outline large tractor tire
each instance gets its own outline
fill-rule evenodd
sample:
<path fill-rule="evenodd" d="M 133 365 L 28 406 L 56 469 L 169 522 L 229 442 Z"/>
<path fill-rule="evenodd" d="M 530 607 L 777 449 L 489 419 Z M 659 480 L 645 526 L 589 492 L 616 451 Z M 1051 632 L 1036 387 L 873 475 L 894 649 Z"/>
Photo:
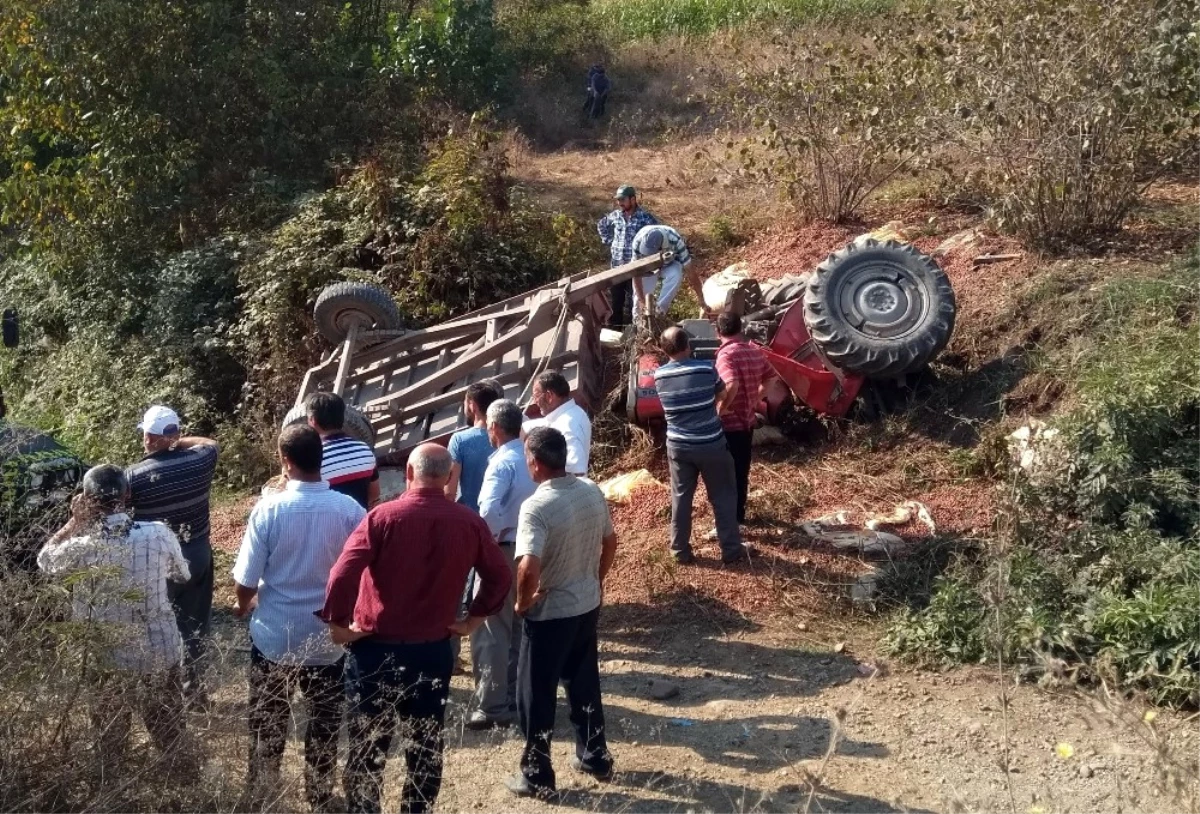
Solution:
<path fill-rule="evenodd" d="M 932 259 L 905 243 L 867 239 L 850 244 L 824 261 L 809 279 L 804 298 L 804 320 L 811 336 L 831 363 L 842 370 L 877 378 L 895 378 L 925 367 L 951 339 L 956 312 L 955 297 L 948 278 Z"/>
<path fill-rule="evenodd" d="M 361 282 L 341 282 L 326 287 L 319 296 L 314 307 L 314 318 L 320 334 L 333 345 L 338 345 L 345 341 L 352 326 L 357 325 L 360 330 L 396 330 L 402 327 L 401 314 L 390 294 L 381 287 Z"/>
<path fill-rule="evenodd" d="M 355 407 L 347 404 L 345 409 L 344 430 L 350 436 L 365 443 L 373 449 L 375 438 L 374 429 L 365 415 Z M 290 409 L 283 419 L 282 427 L 307 422 L 307 415 L 305 407 L 301 404 Z"/>

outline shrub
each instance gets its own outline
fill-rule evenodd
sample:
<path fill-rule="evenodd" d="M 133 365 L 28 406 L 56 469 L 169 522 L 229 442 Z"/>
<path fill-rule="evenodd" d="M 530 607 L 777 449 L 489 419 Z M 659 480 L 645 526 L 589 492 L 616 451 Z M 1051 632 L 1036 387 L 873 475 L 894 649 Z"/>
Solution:
<path fill-rule="evenodd" d="M 468 110 L 475 110 L 486 104 L 501 100 L 511 89 L 514 66 L 501 46 L 501 38 L 495 24 L 492 0 L 433 0 L 410 17 L 394 18 L 388 40 L 375 58 L 386 76 L 400 76 L 413 83 L 419 93 L 451 102 Z"/>
<path fill-rule="evenodd" d="M 809 216 L 837 222 L 853 219 L 872 192 L 912 164 L 924 148 L 914 116 L 922 101 L 922 90 L 895 70 L 894 47 L 882 36 L 869 42 L 843 37 L 795 37 L 777 38 L 771 47 L 742 52 L 738 83 L 734 86 L 732 104 L 755 134 L 750 140 L 726 142 L 730 154 L 750 177 L 775 185 L 787 199 Z"/>
<path fill-rule="evenodd" d="M 1195 3 L 1185 0 L 1146 3 L 1133 0 L 970 0 L 955 5 L 953 14 L 907 15 L 894 32 L 910 64 L 902 69 L 909 81 L 927 86 L 934 101 L 924 125 L 932 141 L 952 144 L 956 161 L 951 173 L 966 194 L 991 206 L 999 223 L 1049 251 L 1092 243 L 1119 228 L 1147 184 L 1197 145 L 1200 111 L 1193 87 L 1198 65 Z"/>
<path fill-rule="evenodd" d="M 591 10 L 610 39 L 614 41 L 661 38 L 674 35 L 699 37 L 724 30 L 750 26 L 780 25 L 792 26 L 815 21 L 852 20 L 883 12 L 893 4 L 888 0 L 657 0 L 597 0 Z"/>
<path fill-rule="evenodd" d="M 1051 358 L 1072 381 L 1072 408 L 1056 419 L 1069 465 L 1034 478 L 1018 477 L 1005 509 L 1000 536 L 983 557 L 961 560 L 946 572 L 926 607 L 903 612 L 887 637 L 893 652 L 940 660 L 974 660 L 1002 655 L 1008 660 L 1033 660 L 1040 654 L 1075 665 L 1081 676 L 1108 678 L 1125 690 L 1144 690 L 1155 701 L 1172 704 L 1200 702 L 1200 614 L 1194 600 L 1200 589 L 1200 521 L 1196 484 L 1200 479 L 1200 379 L 1192 352 L 1200 338 L 1194 315 L 1199 301 L 1192 281 L 1200 262 L 1197 257 L 1152 275 L 1132 275 L 1059 297 L 1054 306 L 1060 314 L 1085 314 L 1078 342 L 1063 341 Z"/>

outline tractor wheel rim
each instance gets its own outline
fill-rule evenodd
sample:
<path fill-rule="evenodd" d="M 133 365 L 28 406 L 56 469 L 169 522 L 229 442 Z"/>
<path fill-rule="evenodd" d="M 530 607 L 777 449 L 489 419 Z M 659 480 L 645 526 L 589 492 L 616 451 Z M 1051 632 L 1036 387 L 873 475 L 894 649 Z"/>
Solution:
<path fill-rule="evenodd" d="M 342 311 L 337 317 L 335 321 L 341 332 L 348 334 L 350 329 L 356 326 L 361 330 L 368 330 L 374 325 L 374 321 L 371 316 L 362 311 L 352 310 Z"/>
<path fill-rule="evenodd" d="M 869 322 L 885 325 L 891 325 L 902 319 L 909 309 L 909 300 L 906 292 L 898 285 L 890 281 L 874 280 L 860 287 L 856 296 L 856 304 L 860 313 L 868 318 Z"/>
<path fill-rule="evenodd" d="M 888 264 L 866 266 L 851 273 L 840 288 L 838 296 L 843 312 L 852 326 L 865 335 L 883 338 L 894 338 L 905 334 L 919 324 L 926 306 L 920 291 L 905 270 Z"/>

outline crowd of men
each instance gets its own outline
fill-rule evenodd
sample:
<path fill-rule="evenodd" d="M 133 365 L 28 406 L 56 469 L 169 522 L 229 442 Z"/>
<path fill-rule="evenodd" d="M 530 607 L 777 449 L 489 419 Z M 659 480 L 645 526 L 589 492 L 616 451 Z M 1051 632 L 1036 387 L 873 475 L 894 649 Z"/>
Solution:
<path fill-rule="evenodd" d="M 558 686 L 564 686 L 576 739 L 573 769 L 606 780 L 614 769 L 606 738 L 598 665 L 598 617 L 604 583 L 616 557 L 617 539 L 603 493 L 588 477 L 592 423 L 560 371 L 539 374 L 531 392 L 540 417 L 531 419 L 490 379 L 467 387 L 462 408 L 469 427 L 453 435 L 447 448 L 427 442 L 407 459 L 405 492 L 382 503 L 373 449 L 345 432 L 346 404 L 333 393 L 313 393 L 306 401 L 307 423 L 285 427 L 277 440 L 281 475 L 252 509 L 232 573 L 237 617 L 248 618 L 250 639 L 248 796 L 265 800 L 278 788 L 292 705 L 299 694 L 308 704 L 304 735 L 305 791 L 313 811 L 334 810 L 339 735 L 345 724 L 349 745 L 342 775 L 346 811 L 380 811 L 383 772 L 393 736 L 403 726 L 406 771 L 401 811 L 430 809 L 441 788 L 445 714 L 460 638 L 469 639 L 474 690 L 465 724 L 471 730 L 517 725 L 525 740 L 518 771 L 505 784 L 517 796 L 547 796 L 557 788 L 550 753 Z M 49 540 L 37 558 L 42 570 L 61 575 L 92 569 L 91 594 L 76 588 L 75 617 L 106 625 L 114 637 L 108 683 L 136 681 L 105 730 L 113 736 L 106 753 L 119 754 L 136 708 L 158 749 L 183 773 L 195 773 L 199 755 L 188 737 L 185 710 L 209 708 L 203 672 L 215 581 L 209 530 L 209 496 L 219 451 L 215 440 L 182 435 L 180 417 L 167 406 L 151 406 L 140 423 L 146 455 L 126 470 L 105 464 L 88 471 L 68 523 Z M 722 342 L 715 365 L 692 358 L 688 334 L 674 326 L 658 340 L 669 360 L 654 375 L 666 418 L 672 509 L 670 552 L 680 564 L 692 564 L 692 503 L 698 479 L 704 478 L 724 564 L 750 558 L 743 534 L 755 412 L 769 367 L 761 351 L 742 336 L 739 316 L 723 312 L 716 322 Z M 601 237 L 612 244 L 614 264 L 669 249 L 680 274 L 691 258 L 681 237 L 640 208 L 632 187 L 620 188 L 617 209 L 599 223 Z M 658 310 L 665 311 L 680 283 L 666 268 L 633 289 L 633 315 L 662 281 Z M 613 290 L 614 319 L 621 320 L 621 291 Z"/>

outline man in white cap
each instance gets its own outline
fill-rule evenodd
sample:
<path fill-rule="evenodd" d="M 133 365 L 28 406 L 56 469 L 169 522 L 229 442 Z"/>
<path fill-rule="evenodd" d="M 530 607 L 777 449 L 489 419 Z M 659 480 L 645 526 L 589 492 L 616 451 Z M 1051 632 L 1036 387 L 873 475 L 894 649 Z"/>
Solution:
<path fill-rule="evenodd" d="M 210 629 L 214 581 L 210 529 L 210 492 L 219 450 L 217 442 L 206 437 L 181 437 L 179 416 L 169 407 L 154 405 L 147 410 L 139 427 L 143 433 L 144 459 L 127 470 L 131 494 L 130 505 L 137 520 L 163 522 L 178 535 L 183 554 L 189 565 L 190 579 L 182 584 L 170 584 L 169 593 L 185 648 L 185 692 L 192 706 L 203 709 L 207 706 L 207 697 L 200 682 L 199 665 Z"/>
<path fill-rule="evenodd" d="M 644 303 L 647 298 L 652 298 L 660 280 L 662 284 L 656 303 L 655 314 L 666 314 L 677 293 L 685 273 L 704 315 L 704 303 L 703 286 L 698 274 L 687 267 L 692 263 L 692 257 L 684 239 L 675 229 L 665 225 L 653 224 L 644 227 L 638 231 L 633 240 L 633 258 L 639 259 L 670 251 L 674 257 L 657 272 L 641 278 L 633 288 L 633 318 L 635 323 L 646 310 Z"/>

